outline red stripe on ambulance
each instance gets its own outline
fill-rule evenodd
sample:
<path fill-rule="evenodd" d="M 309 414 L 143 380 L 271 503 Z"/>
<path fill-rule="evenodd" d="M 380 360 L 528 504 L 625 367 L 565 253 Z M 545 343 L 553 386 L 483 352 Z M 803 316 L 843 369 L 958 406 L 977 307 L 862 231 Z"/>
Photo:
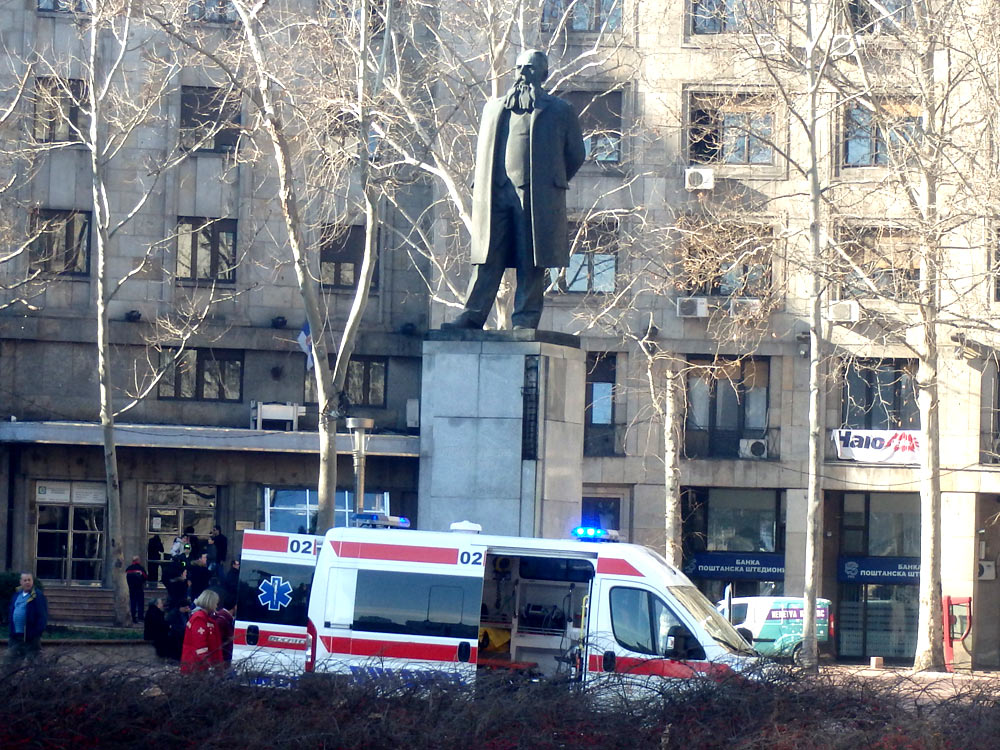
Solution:
<path fill-rule="evenodd" d="M 328 652 L 332 655 L 406 659 L 426 661 L 458 662 L 458 646 L 450 644 L 432 644 L 324 636 L 319 637 Z M 472 646 L 470 661 L 475 662 L 477 655 L 477 647 Z"/>
<path fill-rule="evenodd" d="M 278 552 L 285 553 L 288 549 L 288 536 L 278 536 L 271 534 L 255 534 L 249 531 L 244 532 L 243 549 L 248 549 L 272 552 Z"/>
<path fill-rule="evenodd" d="M 625 575 L 630 576 L 643 577 L 643 574 L 628 562 L 619 558 L 611 558 L 600 556 L 597 563 L 597 574 L 610 575 Z"/>
<path fill-rule="evenodd" d="M 699 675 L 703 675 L 719 679 L 734 672 L 727 664 L 708 662 L 688 662 L 666 659 L 644 658 L 617 656 L 613 673 L 640 676 L 656 676 L 672 678 L 691 678 Z M 591 654 L 589 658 L 588 671 L 592 673 L 603 672 L 603 655 Z"/>
<path fill-rule="evenodd" d="M 420 546 L 331 541 L 330 543 L 336 555 L 342 558 L 349 558 L 403 562 L 431 563 L 457 565 L 459 554 L 459 549 Z"/>

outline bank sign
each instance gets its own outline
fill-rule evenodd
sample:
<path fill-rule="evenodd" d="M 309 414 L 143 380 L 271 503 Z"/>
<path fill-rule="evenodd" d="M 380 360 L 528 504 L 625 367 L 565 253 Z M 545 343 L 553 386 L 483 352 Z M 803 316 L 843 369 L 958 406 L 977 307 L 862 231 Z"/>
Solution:
<path fill-rule="evenodd" d="M 871 430 L 837 429 L 832 431 L 832 438 L 836 446 L 838 458 L 872 463 L 893 464 L 919 464 L 921 455 L 920 432 L 915 430 Z"/>
<path fill-rule="evenodd" d="M 838 557 L 838 578 L 839 582 L 866 584 L 918 584 L 920 575 L 920 559 L 915 557 Z"/>
<path fill-rule="evenodd" d="M 690 577 L 711 579 L 784 580 L 784 555 L 771 553 L 753 553 L 710 552 L 695 554 L 685 566 L 685 573 Z"/>

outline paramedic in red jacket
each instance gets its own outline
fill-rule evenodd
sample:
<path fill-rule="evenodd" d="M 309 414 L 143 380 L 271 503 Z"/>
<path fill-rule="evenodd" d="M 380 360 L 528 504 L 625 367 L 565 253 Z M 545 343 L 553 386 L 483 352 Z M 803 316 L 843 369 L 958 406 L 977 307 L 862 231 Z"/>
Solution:
<path fill-rule="evenodd" d="M 221 632 L 213 616 L 219 605 L 219 594 L 211 589 L 205 589 L 194 602 L 196 608 L 191 614 L 185 630 L 181 660 L 181 672 L 186 674 L 206 670 L 223 664 L 223 655 L 221 645 Z"/>

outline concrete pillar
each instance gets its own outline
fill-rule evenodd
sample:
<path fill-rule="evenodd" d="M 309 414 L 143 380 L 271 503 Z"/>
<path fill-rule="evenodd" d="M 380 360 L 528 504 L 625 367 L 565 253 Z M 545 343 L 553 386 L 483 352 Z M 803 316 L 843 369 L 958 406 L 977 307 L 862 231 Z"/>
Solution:
<path fill-rule="evenodd" d="M 807 489 L 787 489 L 786 494 L 785 564 L 784 593 L 790 596 L 804 596 L 805 579 L 806 537 Z"/>
<path fill-rule="evenodd" d="M 467 520 L 481 524 L 485 533 L 525 536 L 566 537 L 579 519 L 582 490 L 582 456 L 585 380 L 585 357 L 575 336 L 534 331 L 431 331 L 424 343 L 421 401 L 421 454 L 417 524 L 422 529 L 446 530 L 452 521 Z"/>

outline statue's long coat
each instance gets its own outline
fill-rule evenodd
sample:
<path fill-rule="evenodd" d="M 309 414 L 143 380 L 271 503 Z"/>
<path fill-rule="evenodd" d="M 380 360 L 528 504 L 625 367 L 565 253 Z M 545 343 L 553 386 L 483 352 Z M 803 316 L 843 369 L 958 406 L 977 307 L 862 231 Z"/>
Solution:
<path fill-rule="evenodd" d="M 536 267 L 562 267 L 568 265 L 569 252 L 566 199 L 569 183 L 585 160 L 585 148 L 577 115 L 569 103 L 552 95 L 542 94 L 536 100 L 530 123 L 530 182 L 534 259 Z M 503 110 L 503 100 L 491 99 L 485 105 L 478 140 L 473 193 L 471 262 L 478 264 L 485 263 L 489 247 L 493 165 L 498 123 Z"/>

